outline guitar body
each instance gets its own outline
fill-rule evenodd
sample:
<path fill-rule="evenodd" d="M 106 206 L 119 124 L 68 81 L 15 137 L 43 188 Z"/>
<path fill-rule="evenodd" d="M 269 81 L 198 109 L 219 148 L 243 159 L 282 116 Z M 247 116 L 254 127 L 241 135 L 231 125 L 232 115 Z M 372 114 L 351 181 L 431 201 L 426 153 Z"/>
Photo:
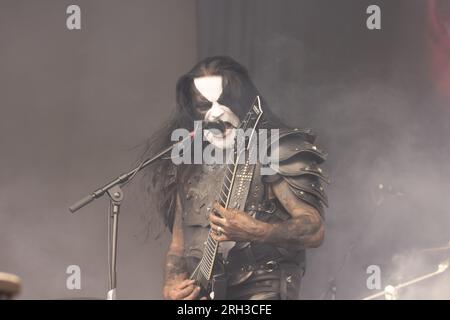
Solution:
<path fill-rule="evenodd" d="M 216 259 L 215 264 L 213 270 L 211 279 L 207 279 L 200 271 L 200 260 L 198 263 L 196 268 L 192 274 L 190 278 L 192 279 L 196 279 L 196 284 L 200 286 L 201 290 L 199 296 L 202 297 L 206 297 L 210 299 L 223 300 L 226 298 L 227 279 L 225 267 L 221 259 Z"/>

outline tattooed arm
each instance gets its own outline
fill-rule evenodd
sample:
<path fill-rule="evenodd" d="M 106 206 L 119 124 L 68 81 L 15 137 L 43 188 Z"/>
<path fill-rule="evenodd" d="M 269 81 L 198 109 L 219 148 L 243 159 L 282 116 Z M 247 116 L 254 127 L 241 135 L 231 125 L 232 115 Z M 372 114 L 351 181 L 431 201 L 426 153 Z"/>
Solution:
<path fill-rule="evenodd" d="M 164 299 L 176 300 L 180 299 L 191 300 L 197 298 L 200 289 L 194 285 L 194 281 L 189 279 L 188 276 L 184 254 L 184 242 L 181 215 L 181 208 L 179 198 L 177 198 L 177 204 L 174 223 L 172 233 L 172 239 L 166 256 L 165 275 L 163 293 Z"/>
<path fill-rule="evenodd" d="M 322 218 L 316 209 L 298 198 L 290 189 L 286 181 L 282 180 L 272 186 L 272 190 L 279 201 L 291 216 L 291 219 L 278 223 L 270 224 L 266 228 L 265 232 L 262 238 L 264 242 L 272 243 L 281 247 L 292 247 L 313 248 L 321 245 L 324 238 L 324 227 Z"/>
<path fill-rule="evenodd" d="M 286 181 L 282 180 L 272 185 L 272 190 L 274 194 L 292 218 L 283 222 L 271 224 L 263 222 L 252 217 L 241 211 L 230 209 L 225 209 L 216 203 L 214 210 L 220 214 L 220 216 L 210 215 L 211 226 L 215 233 L 211 236 L 219 241 L 252 241 L 269 243 L 279 247 L 290 248 L 310 248 L 320 246 L 323 241 L 324 235 L 324 228 L 321 216 L 317 210 L 298 198 L 290 189 Z"/>

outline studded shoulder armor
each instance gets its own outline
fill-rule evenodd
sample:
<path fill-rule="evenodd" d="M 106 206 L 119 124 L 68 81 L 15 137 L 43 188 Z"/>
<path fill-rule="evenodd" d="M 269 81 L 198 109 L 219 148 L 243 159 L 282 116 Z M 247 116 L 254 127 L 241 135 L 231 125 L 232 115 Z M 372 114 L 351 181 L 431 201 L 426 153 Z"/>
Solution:
<path fill-rule="evenodd" d="M 280 130 L 278 145 L 272 144 L 269 151 L 272 156 L 277 150 L 279 157 L 278 164 L 271 163 L 270 168 L 275 171 L 275 175 L 269 175 L 263 176 L 263 181 L 269 184 L 283 179 L 287 182 L 290 188 L 297 197 L 317 209 L 320 214 L 324 217 L 324 206 L 328 207 L 327 197 L 324 186 L 330 182 L 328 176 L 321 167 L 327 156 L 325 152 L 314 143 L 316 138 L 310 129 L 295 129 L 291 130 Z"/>

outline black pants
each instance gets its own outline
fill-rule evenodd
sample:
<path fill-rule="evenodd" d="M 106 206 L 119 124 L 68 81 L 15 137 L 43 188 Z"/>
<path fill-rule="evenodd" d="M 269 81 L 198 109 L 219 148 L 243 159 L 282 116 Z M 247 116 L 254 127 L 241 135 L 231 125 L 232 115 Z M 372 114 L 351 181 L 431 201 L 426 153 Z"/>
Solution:
<path fill-rule="evenodd" d="M 295 300 L 299 299 L 299 294 L 302 271 L 297 266 L 281 265 L 279 269 L 270 272 L 262 270 L 253 271 L 250 277 L 241 283 L 228 286 L 227 291 L 227 300 Z"/>

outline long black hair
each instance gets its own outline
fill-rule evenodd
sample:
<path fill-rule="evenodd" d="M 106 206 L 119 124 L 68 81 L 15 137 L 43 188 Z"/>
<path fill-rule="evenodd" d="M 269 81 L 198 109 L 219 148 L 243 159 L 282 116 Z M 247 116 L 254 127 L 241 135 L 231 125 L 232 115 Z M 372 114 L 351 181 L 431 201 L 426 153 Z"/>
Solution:
<path fill-rule="evenodd" d="M 218 101 L 219 103 L 229 107 L 241 120 L 250 108 L 257 95 L 261 98 L 263 106 L 265 128 L 280 128 L 284 126 L 280 120 L 271 112 L 251 80 L 246 68 L 228 56 L 215 56 L 206 58 L 198 63 L 187 73 L 180 77 L 176 85 L 176 107 L 169 120 L 146 142 L 146 149 L 142 157 L 147 158 L 175 143 L 169 139 L 174 129 L 184 128 L 190 131 L 194 130 L 194 121 L 203 119 L 196 119 L 196 107 L 200 106 L 204 108 L 210 107 L 211 103 L 200 94 L 193 84 L 193 80 L 198 77 L 209 76 L 222 76 L 223 91 Z M 178 186 L 183 184 L 189 175 L 189 171 L 194 166 L 185 164 L 175 165 L 169 160 L 161 160 L 145 169 L 144 180 L 145 189 L 149 196 L 152 205 L 149 223 L 160 225 L 160 221 L 172 231 Z"/>

